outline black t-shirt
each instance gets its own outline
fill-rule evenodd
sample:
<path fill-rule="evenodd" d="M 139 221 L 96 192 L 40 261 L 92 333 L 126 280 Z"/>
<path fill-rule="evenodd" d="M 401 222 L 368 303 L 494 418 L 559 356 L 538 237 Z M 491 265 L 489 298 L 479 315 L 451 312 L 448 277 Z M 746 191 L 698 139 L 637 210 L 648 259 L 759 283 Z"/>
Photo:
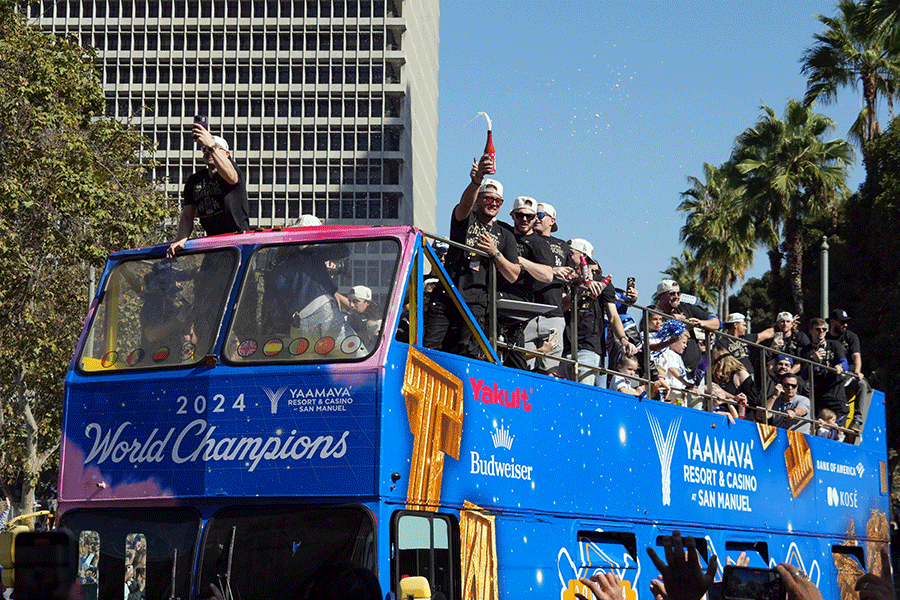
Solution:
<path fill-rule="evenodd" d="M 578 350 L 589 350 L 604 356 L 603 338 L 605 309 L 606 303 L 616 303 L 614 286 L 610 284 L 605 286 L 599 297 L 594 299 L 588 292 L 582 292 L 578 301 Z M 569 327 L 570 319 L 567 319 L 566 324 L 567 331 Z M 570 340 L 567 332 L 565 339 L 566 343 Z M 568 354 L 568 346 L 564 346 Z"/>
<path fill-rule="evenodd" d="M 784 345 L 779 349 L 775 351 L 774 356 L 784 353 L 796 356 L 800 355 L 801 350 L 811 343 L 807 334 L 802 331 L 797 331 L 791 335 L 783 338 Z M 774 347 L 774 338 L 764 341 L 762 345 L 769 347 Z M 768 354 L 767 358 L 771 359 L 774 354 Z"/>
<path fill-rule="evenodd" d="M 519 256 L 538 264 L 553 265 L 553 260 L 549 244 L 542 236 L 535 234 L 519 234 L 501 221 L 502 226 L 512 233 L 515 239 Z M 505 297 L 530 302 L 536 301 L 535 289 L 542 284 L 536 281 L 523 267 L 516 281 L 511 283 L 502 277 L 498 277 L 497 288 Z"/>
<path fill-rule="evenodd" d="M 476 255 L 472 255 L 452 245 L 447 254 L 445 262 L 448 272 L 459 290 L 463 298 L 468 304 L 487 305 L 488 297 L 488 273 L 491 259 Z M 487 225 L 481 222 L 473 210 L 464 221 L 458 221 L 451 215 L 450 240 L 474 247 L 480 234 L 484 231 L 491 236 L 502 255 L 511 262 L 518 264 L 518 255 L 516 242 L 514 236 L 501 226 L 496 219 Z M 497 280 L 505 279 L 498 269 Z"/>
<path fill-rule="evenodd" d="M 544 316 L 553 317 L 563 316 L 561 308 L 563 296 L 567 285 L 562 279 L 555 277 L 551 283 L 547 284 L 539 284 L 535 291 L 535 302 L 556 306 L 557 308 L 549 312 Z M 570 248 L 566 242 L 557 238 L 550 236 L 542 236 L 544 240 L 548 242 L 552 260 L 550 264 L 554 267 L 568 266 Z"/>
<path fill-rule="evenodd" d="M 748 346 L 742 341 L 722 337 L 715 343 L 720 347 L 731 353 L 733 357 L 739 361 L 752 376 L 755 372 L 755 364 L 759 361 L 753 359 L 752 352 L 759 349 Z M 751 333 L 744 335 L 742 339 L 755 344 L 759 338 L 758 334 Z"/>
<path fill-rule="evenodd" d="M 238 176 L 238 181 L 235 185 L 228 184 L 217 172 L 211 176 L 207 168 L 192 174 L 185 183 L 182 206 L 194 205 L 198 217 L 203 228 L 208 235 L 215 235 L 249 230 L 249 220 L 248 201 L 244 174 L 235 166 Z"/>
<path fill-rule="evenodd" d="M 695 338 L 691 335 L 686 346 L 686 348 L 682 355 L 682 359 L 688 372 L 693 371 L 699 363 L 702 354 Z M 703 321 L 709 319 L 712 315 L 708 312 L 697 305 L 680 303 L 677 309 L 674 310 L 672 314 L 681 314 L 688 318 L 696 318 Z M 686 326 L 690 331 L 690 326 Z"/>
<path fill-rule="evenodd" d="M 852 331 L 846 330 L 839 336 L 835 336 L 831 335 L 830 330 L 826 335 L 826 339 L 836 341 L 842 345 L 844 349 L 846 357 L 852 370 L 852 354 L 857 353 L 861 354 L 859 337 Z"/>
<path fill-rule="evenodd" d="M 848 411 L 847 401 L 842 378 L 833 371 L 813 366 L 813 379 L 815 398 L 815 409 L 829 408 L 839 415 L 846 415 Z M 843 346 L 836 341 L 826 339 L 821 343 L 825 350 L 825 357 L 821 363 L 833 367 L 846 358 Z M 801 357 L 815 361 L 814 355 L 818 346 L 811 343 L 801 350 Z"/>

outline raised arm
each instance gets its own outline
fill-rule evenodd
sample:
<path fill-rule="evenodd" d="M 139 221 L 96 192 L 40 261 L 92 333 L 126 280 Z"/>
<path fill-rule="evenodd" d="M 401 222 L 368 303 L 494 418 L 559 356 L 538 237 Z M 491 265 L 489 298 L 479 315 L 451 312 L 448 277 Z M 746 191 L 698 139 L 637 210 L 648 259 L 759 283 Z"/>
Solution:
<path fill-rule="evenodd" d="M 464 190 L 458 203 L 454 208 L 454 219 L 457 221 L 462 221 L 466 219 L 473 209 L 478 194 L 478 190 L 484 177 L 491 169 L 493 163 L 489 155 L 483 155 L 478 163 L 473 162 L 470 174 L 470 182 Z"/>

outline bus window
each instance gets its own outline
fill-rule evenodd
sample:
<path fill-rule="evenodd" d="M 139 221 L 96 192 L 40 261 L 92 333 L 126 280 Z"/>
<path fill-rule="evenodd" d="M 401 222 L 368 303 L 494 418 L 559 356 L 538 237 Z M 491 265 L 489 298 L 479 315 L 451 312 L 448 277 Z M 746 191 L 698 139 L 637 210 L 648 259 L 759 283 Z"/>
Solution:
<path fill-rule="evenodd" d="M 260 247 L 251 257 L 241 286 L 233 320 L 226 341 L 224 352 L 226 360 L 235 363 L 356 360 L 367 357 L 378 347 L 397 269 L 400 244 L 387 240 L 354 241 Z"/>
<path fill-rule="evenodd" d="M 78 535 L 80 557 L 79 576 L 84 586 L 86 600 L 167 600 L 172 597 L 188 598 L 190 594 L 191 572 L 197 547 L 201 522 L 199 514 L 194 509 L 173 507 L 164 509 L 73 509 L 63 515 L 59 524 Z"/>
<path fill-rule="evenodd" d="M 146 259 L 121 262 L 115 266 L 108 279 L 84 346 L 79 364 L 82 371 L 95 372 L 193 365 L 211 352 L 223 315 L 238 259 L 237 250 L 227 249 L 204 253 L 180 255 L 173 259 Z"/>
<path fill-rule="evenodd" d="M 721 560 L 731 559 L 732 563 L 736 563 L 741 553 L 745 554 L 749 562 L 748 566 L 752 567 L 767 568 L 769 563 L 768 543 L 761 541 L 753 542 L 731 541 L 726 541 L 726 554 L 724 558 L 720 556 L 720 564 L 725 565 Z"/>
<path fill-rule="evenodd" d="M 147 566 L 146 545 L 146 537 L 140 533 L 131 533 L 126 536 L 125 547 L 125 569 L 124 584 L 127 595 L 124 600 L 144 600 L 146 593 L 146 570 Z"/>
<path fill-rule="evenodd" d="M 85 600 L 98 600 L 99 576 L 100 537 L 97 531 L 84 530 L 79 534 L 79 555 L 78 580 L 82 588 Z"/>
<path fill-rule="evenodd" d="M 320 570 L 335 563 L 347 561 L 377 573 L 374 518 L 362 506 L 302 506 L 254 508 L 244 506 L 222 509 L 211 518 L 206 528 L 199 568 L 197 588 L 201 597 L 207 596 L 211 584 L 230 590 L 230 598 L 265 598 L 273 600 L 287 600 L 303 597 Z"/>
<path fill-rule="evenodd" d="M 449 599 L 457 598 L 460 592 L 459 527 L 454 516 L 435 513 L 397 511 L 392 519 L 392 590 L 397 593 L 399 579 L 409 576 L 423 576 L 431 583 L 432 593 L 440 591 Z"/>

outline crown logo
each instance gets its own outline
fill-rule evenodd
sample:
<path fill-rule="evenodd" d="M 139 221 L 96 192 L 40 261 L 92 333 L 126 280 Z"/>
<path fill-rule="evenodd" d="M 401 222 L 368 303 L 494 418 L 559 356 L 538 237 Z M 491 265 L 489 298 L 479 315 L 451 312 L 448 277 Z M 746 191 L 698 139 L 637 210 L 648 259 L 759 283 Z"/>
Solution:
<path fill-rule="evenodd" d="M 508 429 L 501 425 L 491 436 L 494 444 L 495 448 L 503 447 L 509 450 L 514 440 L 514 436 L 511 436 Z"/>

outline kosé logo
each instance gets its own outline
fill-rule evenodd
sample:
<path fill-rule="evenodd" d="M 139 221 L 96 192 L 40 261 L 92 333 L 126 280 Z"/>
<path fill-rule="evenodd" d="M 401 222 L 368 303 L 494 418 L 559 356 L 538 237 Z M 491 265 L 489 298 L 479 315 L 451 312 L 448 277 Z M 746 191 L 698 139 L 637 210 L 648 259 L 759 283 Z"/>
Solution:
<path fill-rule="evenodd" d="M 829 506 L 836 507 L 841 507 L 858 508 L 858 496 L 856 492 L 851 492 L 841 491 L 835 488 L 829 486 L 827 489 L 827 501 Z"/>

